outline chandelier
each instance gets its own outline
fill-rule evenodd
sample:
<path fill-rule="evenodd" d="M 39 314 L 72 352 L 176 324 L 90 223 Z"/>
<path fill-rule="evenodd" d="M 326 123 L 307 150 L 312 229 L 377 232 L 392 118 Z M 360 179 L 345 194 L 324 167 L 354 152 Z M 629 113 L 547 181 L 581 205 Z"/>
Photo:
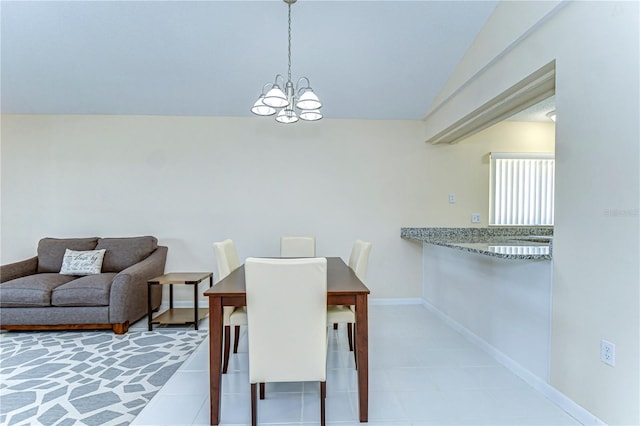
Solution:
<path fill-rule="evenodd" d="M 300 119 L 308 121 L 314 121 L 319 120 L 323 117 L 319 109 L 323 106 L 311 87 L 308 77 L 301 77 L 297 82 L 295 89 L 291 78 L 291 5 L 298 0 L 283 0 L 288 6 L 288 71 L 286 84 L 283 76 L 279 74 L 276 75 L 273 83 L 268 83 L 263 86 L 262 92 L 251 109 L 251 112 L 260 116 L 270 116 L 276 113 L 278 108 L 282 108 L 277 114 L 275 119 L 280 123 L 289 124 L 297 122 Z M 281 88 L 280 84 L 284 86 L 284 92 Z M 296 114 L 296 107 L 300 114 Z"/>

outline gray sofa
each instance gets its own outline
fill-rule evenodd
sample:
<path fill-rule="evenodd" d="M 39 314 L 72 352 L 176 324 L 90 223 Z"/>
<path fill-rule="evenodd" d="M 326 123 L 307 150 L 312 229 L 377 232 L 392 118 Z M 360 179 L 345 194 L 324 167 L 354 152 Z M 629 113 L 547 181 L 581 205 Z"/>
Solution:
<path fill-rule="evenodd" d="M 166 246 L 158 246 L 156 238 L 151 236 L 123 238 L 102 238 L 96 237 L 67 239 L 45 238 L 39 241 L 36 257 L 0 267 L 0 328 L 8 330 L 111 329 L 118 335 L 128 332 L 129 325 L 146 315 L 148 310 L 148 280 L 163 274 L 168 250 Z M 81 251 L 105 249 L 101 273 L 83 276 L 65 275 L 60 273 L 66 249 Z M 152 310 L 158 310 L 162 298 L 162 286 L 155 286 L 152 290 Z"/>

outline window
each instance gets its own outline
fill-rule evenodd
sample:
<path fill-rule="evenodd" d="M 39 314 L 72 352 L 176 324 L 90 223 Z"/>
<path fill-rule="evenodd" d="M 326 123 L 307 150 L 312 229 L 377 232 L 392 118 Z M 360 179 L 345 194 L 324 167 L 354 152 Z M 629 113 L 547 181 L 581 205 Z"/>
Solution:
<path fill-rule="evenodd" d="M 491 153 L 490 172 L 490 225 L 515 226 L 552 226 L 554 222 L 554 173 L 555 165 L 554 154 L 546 153 Z"/>

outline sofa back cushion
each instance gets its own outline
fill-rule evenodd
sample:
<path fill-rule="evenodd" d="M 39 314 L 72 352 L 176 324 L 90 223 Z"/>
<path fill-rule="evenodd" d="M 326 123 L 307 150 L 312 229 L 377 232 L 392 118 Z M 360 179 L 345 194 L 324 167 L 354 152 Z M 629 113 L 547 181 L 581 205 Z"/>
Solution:
<path fill-rule="evenodd" d="M 157 249 L 157 238 L 150 236 L 143 236 L 141 237 L 115 238 L 100 238 L 97 243 L 96 250 L 106 249 L 102 267 L 102 272 L 119 272 L 145 259 Z"/>
<path fill-rule="evenodd" d="M 37 251 L 38 255 L 38 273 L 56 273 L 60 272 L 64 256 L 66 249 L 81 251 L 94 250 L 98 241 L 98 237 L 91 237 L 89 238 L 68 238 L 64 239 L 52 238 L 44 238 L 40 240 Z"/>

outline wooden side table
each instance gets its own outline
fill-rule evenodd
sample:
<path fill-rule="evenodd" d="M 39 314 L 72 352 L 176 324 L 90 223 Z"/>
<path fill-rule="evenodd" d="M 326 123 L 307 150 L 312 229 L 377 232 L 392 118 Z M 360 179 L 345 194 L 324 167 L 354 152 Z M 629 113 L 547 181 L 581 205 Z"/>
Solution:
<path fill-rule="evenodd" d="M 208 308 L 198 308 L 198 284 L 208 278 L 210 287 L 213 286 L 213 274 L 210 272 L 194 272 L 190 273 L 170 273 L 148 280 L 148 330 L 151 331 L 154 324 L 194 324 L 195 329 L 198 330 L 198 324 L 199 320 L 208 316 Z M 165 285 L 169 284 L 169 309 L 153 317 L 152 309 L 151 290 L 153 285 Z M 193 285 L 194 308 L 173 308 L 173 284 Z"/>

